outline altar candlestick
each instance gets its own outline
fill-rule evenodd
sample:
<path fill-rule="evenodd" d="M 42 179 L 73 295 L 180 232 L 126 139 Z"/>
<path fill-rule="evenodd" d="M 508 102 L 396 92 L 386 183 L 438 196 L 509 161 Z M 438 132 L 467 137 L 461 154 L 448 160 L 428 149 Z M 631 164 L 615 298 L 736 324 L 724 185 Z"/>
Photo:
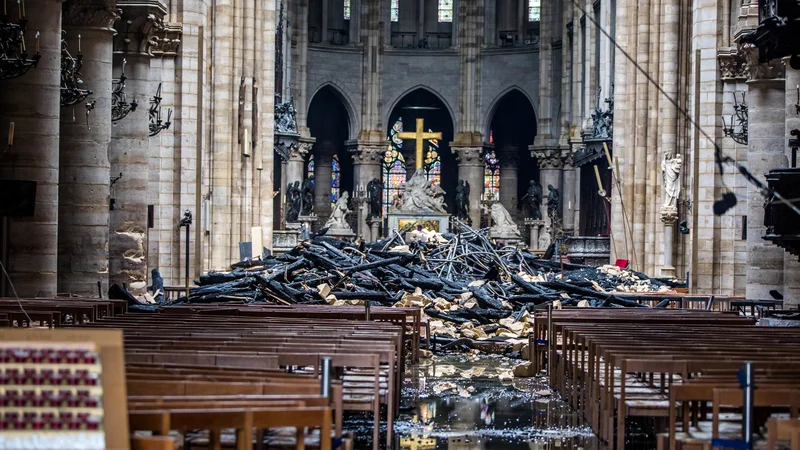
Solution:
<path fill-rule="evenodd" d="M 78 34 L 78 52 L 80 55 L 81 51 L 81 36 L 82 35 Z"/>
<path fill-rule="evenodd" d="M 10 148 L 13 144 L 14 136 L 15 123 L 14 122 L 10 122 L 9 126 L 8 145 Z"/>
<path fill-rule="evenodd" d="M 122 73 L 124 76 L 126 63 L 127 62 L 125 58 L 123 58 L 122 67 Z"/>
<path fill-rule="evenodd" d="M 40 52 L 40 35 L 39 31 L 37 31 L 35 37 L 35 42 L 36 54 L 39 54 Z"/>

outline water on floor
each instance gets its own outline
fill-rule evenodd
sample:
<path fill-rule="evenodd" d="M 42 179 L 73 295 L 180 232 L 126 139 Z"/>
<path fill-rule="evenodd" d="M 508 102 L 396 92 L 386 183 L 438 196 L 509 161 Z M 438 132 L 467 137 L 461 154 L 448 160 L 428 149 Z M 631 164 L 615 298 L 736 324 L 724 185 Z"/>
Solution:
<path fill-rule="evenodd" d="M 401 403 L 404 407 L 395 426 L 396 434 L 394 448 L 413 450 L 447 449 L 451 450 L 494 449 L 598 449 L 597 439 L 590 430 L 566 404 L 551 394 L 543 378 L 511 378 L 510 371 L 520 361 L 494 356 L 449 355 L 436 356 L 410 368 L 405 377 Z M 357 442 L 357 448 L 371 448 L 367 442 Z"/>

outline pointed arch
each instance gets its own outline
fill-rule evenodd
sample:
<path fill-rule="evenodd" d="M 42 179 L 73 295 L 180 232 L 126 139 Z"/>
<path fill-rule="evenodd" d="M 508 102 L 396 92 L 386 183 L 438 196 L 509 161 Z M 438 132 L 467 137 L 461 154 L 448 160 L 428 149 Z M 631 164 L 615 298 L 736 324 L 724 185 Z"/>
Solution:
<path fill-rule="evenodd" d="M 508 95 L 519 94 L 525 98 L 526 98 L 534 114 L 534 118 L 538 118 L 536 111 L 537 108 L 532 99 L 525 90 L 518 86 L 512 85 L 501 92 L 492 100 L 491 105 L 487 111 L 486 115 L 483 119 L 483 135 L 486 142 L 488 143 L 491 130 L 491 126 L 498 107 L 502 100 Z M 537 134 L 538 130 L 538 123 L 534 120 L 534 134 Z"/>
<path fill-rule="evenodd" d="M 317 87 L 309 97 L 308 105 L 306 105 L 307 111 L 310 111 L 310 107 L 315 97 L 326 88 L 329 88 L 342 103 L 347 113 L 348 119 L 348 139 L 354 139 L 357 137 L 360 130 L 360 125 L 354 104 L 343 88 L 335 81 L 326 81 Z"/>
<path fill-rule="evenodd" d="M 450 119 L 453 124 L 454 129 L 457 129 L 457 117 L 454 113 L 453 109 L 446 99 L 435 90 L 425 85 L 420 84 L 406 90 L 395 97 L 385 112 L 385 116 L 382 123 L 389 123 L 392 113 L 400 102 L 408 95 L 418 90 L 426 91 L 436 97 L 445 107 L 450 117 Z"/>

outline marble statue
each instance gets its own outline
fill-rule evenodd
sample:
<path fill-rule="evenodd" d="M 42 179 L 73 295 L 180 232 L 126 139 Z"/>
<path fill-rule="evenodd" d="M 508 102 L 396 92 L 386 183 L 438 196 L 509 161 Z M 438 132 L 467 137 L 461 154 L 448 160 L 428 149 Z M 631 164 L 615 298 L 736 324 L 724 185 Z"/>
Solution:
<path fill-rule="evenodd" d="M 278 133 L 298 133 L 296 118 L 296 111 L 291 100 L 282 102 L 279 94 L 276 94 L 275 108 L 274 115 L 275 131 Z"/>
<path fill-rule="evenodd" d="M 428 213 L 447 214 L 443 196 L 445 192 L 440 186 L 431 184 L 433 183 L 427 180 L 422 170 L 417 170 L 411 178 L 406 182 L 403 194 L 399 196 L 394 206 L 393 213 L 400 213 L 423 214 Z"/>
<path fill-rule="evenodd" d="M 469 219 L 469 202 L 470 186 L 468 182 L 460 179 L 455 191 L 456 217 L 460 219 Z"/>
<path fill-rule="evenodd" d="M 530 215 L 529 217 L 534 220 L 542 220 L 541 210 L 542 198 L 542 187 L 537 180 L 530 180 L 530 185 L 523 199 L 523 200 L 527 199 L 526 205 Z"/>
<path fill-rule="evenodd" d="M 287 204 L 288 208 L 287 213 L 287 222 L 297 222 L 301 209 L 301 198 L 300 181 L 296 181 L 288 185 L 287 192 Z"/>
<path fill-rule="evenodd" d="M 682 160 L 680 154 L 676 154 L 674 157 L 670 158 L 665 154 L 661 165 L 665 196 L 662 208 L 667 209 L 677 209 L 677 204 L 680 193 L 680 175 L 682 167 Z"/>
<path fill-rule="evenodd" d="M 490 229 L 490 235 L 494 237 L 521 237 L 520 231 L 510 214 L 501 203 L 494 203 L 491 207 L 491 212 L 492 226 Z"/>
<path fill-rule="evenodd" d="M 369 210 L 368 217 L 371 218 L 379 218 L 382 214 L 382 198 L 384 186 L 377 178 L 373 178 L 367 185 L 367 193 Z"/>
<path fill-rule="evenodd" d="M 546 250 L 549 246 L 551 242 L 551 238 L 550 234 L 552 230 L 548 227 L 544 232 L 540 233 L 538 241 L 538 250 Z"/>
<path fill-rule="evenodd" d="M 301 215 L 306 216 L 311 215 L 313 211 L 314 199 L 314 195 L 313 191 L 314 181 L 313 175 L 304 180 L 302 187 L 301 206 Z"/>
<path fill-rule="evenodd" d="M 328 234 L 335 234 L 335 230 L 348 230 L 352 233 L 352 230 L 346 220 L 347 214 L 351 212 L 348 207 L 349 197 L 349 193 L 345 191 L 336 202 L 330 217 L 326 222 L 324 226 L 329 228 Z"/>
<path fill-rule="evenodd" d="M 549 183 L 548 188 L 549 191 L 547 201 L 547 208 L 548 216 L 552 218 L 556 216 L 558 212 L 560 201 L 560 197 L 558 189 L 555 188 Z"/>

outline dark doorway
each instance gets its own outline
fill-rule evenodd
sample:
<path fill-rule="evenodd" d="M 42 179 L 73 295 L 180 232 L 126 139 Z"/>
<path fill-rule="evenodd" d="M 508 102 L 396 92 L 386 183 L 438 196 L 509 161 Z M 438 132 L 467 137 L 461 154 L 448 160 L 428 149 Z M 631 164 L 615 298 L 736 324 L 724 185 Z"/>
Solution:
<path fill-rule="evenodd" d="M 349 137 L 349 116 L 343 100 L 340 93 L 330 86 L 325 86 L 315 94 L 310 104 L 307 122 L 311 134 L 316 140 L 311 154 L 307 157 L 304 174 L 304 178 L 310 177 L 309 164 L 325 145 L 329 147 L 332 143 L 334 157 L 332 181 L 332 201 L 334 201 L 345 191 L 352 194 L 353 180 L 353 165 L 345 144 Z M 323 222 L 326 218 L 329 208 L 325 208 L 321 211 L 315 211 Z"/>
<path fill-rule="evenodd" d="M 580 166 L 580 204 L 579 235 L 595 237 L 600 236 L 608 237 L 610 233 L 609 220 L 609 211 L 610 205 L 606 198 L 611 192 L 611 172 L 608 166 L 607 160 L 604 156 Z M 600 195 L 595 167 L 597 167 L 606 197 Z"/>
<path fill-rule="evenodd" d="M 539 171 L 538 164 L 531 156 L 527 146 L 533 144 L 537 131 L 537 124 L 534 110 L 528 98 L 520 90 L 514 89 L 507 93 L 497 102 L 491 124 L 489 141 L 494 144 L 496 154 L 500 160 L 499 164 L 502 170 L 502 149 L 509 145 L 516 147 L 519 153 L 518 176 L 517 186 L 511 188 L 517 190 L 517 198 L 522 199 L 527 190 L 530 180 L 539 178 Z M 518 212 L 523 202 L 516 206 Z M 501 185 L 500 190 L 509 188 Z"/>
<path fill-rule="evenodd" d="M 438 172 L 441 187 L 446 192 L 445 199 L 450 213 L 454 213 L 455 193 L 458 172 L 456 159 L 449 146 L 454 137 L 454 128 L 452 119 L 446 106 L 436 95 L 425 89 L 420 88 L 413 91 L 403 97 L 393 109 L 386 130 L 392 130 L 401 118 L 404 132 L 416 132 L 416 119 L 423 119 L 425 131 L 441 132 L 443 138 L 434 143 L 426 140 L 423 149 L 424 156 L 437 154 L 440 162 L 437 168 L 433 162 L 425 165 L 430 179 Z M 415 154 L 416 142 L 407 138 L 400 146 L 393 147 L 405 158 L 407 175 L 409 178 L 415 169 L 412 163 Z M 387 181 L 387 168 L 392 162 L 385 162 L 383 181 L 388 190 L 401 188 L 395 184 L 397 177 Z"/>

